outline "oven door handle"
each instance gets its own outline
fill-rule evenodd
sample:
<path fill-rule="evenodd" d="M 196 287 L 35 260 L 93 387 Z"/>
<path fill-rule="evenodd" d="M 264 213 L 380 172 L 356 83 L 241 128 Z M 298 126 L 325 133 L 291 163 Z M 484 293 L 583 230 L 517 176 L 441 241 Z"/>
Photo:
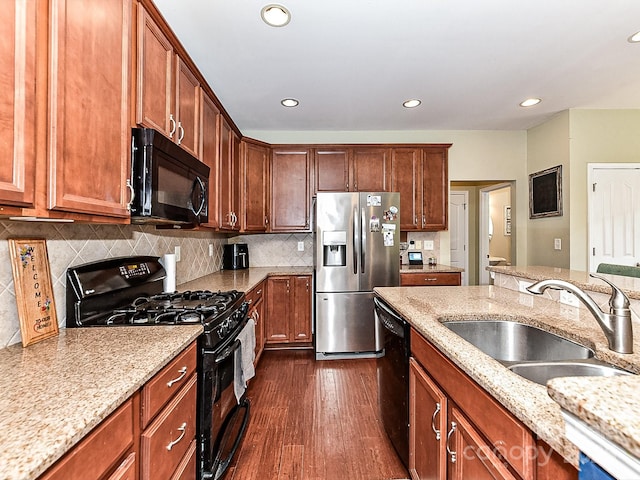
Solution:
<path fill-rule="evenodd" d="M 215 359 L 215 364 L 217 365 L 225 361 L 232 355 L 240 348 L 241 344 L 240 340 L 235 340 L 235 342 L 220 352 L 220 353 Z"/>

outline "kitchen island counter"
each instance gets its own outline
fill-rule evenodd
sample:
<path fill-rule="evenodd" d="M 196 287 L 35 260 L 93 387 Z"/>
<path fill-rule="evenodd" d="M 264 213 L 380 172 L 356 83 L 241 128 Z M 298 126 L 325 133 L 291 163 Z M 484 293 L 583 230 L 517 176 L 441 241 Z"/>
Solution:
<path fill-rule="evenodd" d="M 36 478 L 115 410 L 203 332 L 202 325 L 188 326 L 103 327 L 62 329 L 59 335 L 24 348 L 18 344 L 0 350 L 0 431 L 4 432 L 0 441 L 0 477 L 4 480 L 28 480 Z"/>
<path fill-rule="evenodd" d="M 578 449 L 566 438 L 560 406 L 549 397 L 546 387 L 529 381 L 513 373 L 441 324 L 445 320 L 499 319 L 527 323 L 563 336 L 594 349 L 596 357 L 636 373 L 640 372 L 640 335 L 635 335 L 634 354 L 626 355 L 618 354 L 608 349 L 605 337 L 597 323 L 586 310 L 573 308 L 548 299 L 493 286 L 469 287 L 381 287 L 375 289 L 376 293 L 387 302 L 421 334 L 529 428 L 574 466 L 578 467 Z M 586 392 L 602 395 L 615 402 L 612 392 L 619 380 L 613 378 L 583 377 L 574 379 L 574 386 L 583 386 Z M 617 442 L 628 448 L 631 454 L 640 457 L 640 424 L 621 432 L 628 440 Z M 622 400 L 610 409 L 622 418 L 630 413 L 628 404 Z M 636 398 L 640 397 L 640 378 L 634 377 L 628 380 Z M 608 420 L 603 417 L 602 421 L 615 421 L 613 414 Z M 578 413 L 579 417 L 588 421 L 588 416 Z M 636 332 L 640 331 L 640 325 L 635 324 Z M 611 388 L 602 387 L 608 381 Z M 595 382 L 600 388 L 590 388 Z M 606 429 L 601 430 L 606 436 Z"/>

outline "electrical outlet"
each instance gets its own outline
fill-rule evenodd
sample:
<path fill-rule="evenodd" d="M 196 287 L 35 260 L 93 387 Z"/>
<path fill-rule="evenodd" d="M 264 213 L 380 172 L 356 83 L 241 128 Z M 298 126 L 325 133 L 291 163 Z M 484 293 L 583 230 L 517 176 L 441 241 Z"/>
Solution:
<path fill-rule="evenodd" d="M 423 249 L 422 248 L 422 241 L 415 241 L 415 248 L 419 250 Z"/>
<path fill-rule="evenodd" d="M 528 282 L 520 280 L 519 282 L 518 280 L 518 287 L 520 292 L 522 293 L 526 293 L 532 295 L 533 295 L 525 289 L 534 283 L 532 282 Z"/>
<path fill-rule="evenodd" d="M 181 250 L 180 246 L 175 246 L 174 250 L 176 262 L 182 261 L 181 260 Z"/>
<path fill-rule="evenodd" d="M 533 298 L 531 294 L 527 295 L 519 295 L 519 298 L 518 303 L 525 306 L 529 307 L 533 307 Z"/>
<path fill-rule="evenodd" d="M 561 250 L 562 248 L 561 243 L 561 239 L 559 238 L 555 238 L 554 241 L 554 249 L 557 250 Z"/>
<path fill-rule="evenodd" d="M 561 303 L 575 307 L 579 307 L 579 301 L 577 297 L 572 293 L 565 290 L 561 290 L 560 293 L 560 303 Z"/>
<path fill-rule="evenodd" d="M 434 241 L 432 240 L 425 240 L 423 246 L 424 250 L 428 250 L 430 251 L 434 250 Z"/>
<path fill-rule="evenodd" d="M 208 249 L 209 257 L 213 257 L 214 251 L 213 244 L 209 244 L 208 247 Z"/>
<path fill-rule="evenodd" d="M 298 241 L 297 248 L 298 251 L 300 252 L 304 251 L 304 241 Z"/>

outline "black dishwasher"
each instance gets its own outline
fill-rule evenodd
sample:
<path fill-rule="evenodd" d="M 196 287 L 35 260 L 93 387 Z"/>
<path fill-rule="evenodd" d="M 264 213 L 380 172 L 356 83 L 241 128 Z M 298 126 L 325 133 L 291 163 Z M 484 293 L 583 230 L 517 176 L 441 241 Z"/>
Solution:
<path fill-rule="evenodd" d="M 378 399 L 381 417 L 386 432 L 404 465 L 408 468 L 409 448 L 409 369 L 410 347 L 410 328 L 408 323 L 389 306 L 380 299 L 374 298 L 377 335 L 381 336 L 383 351 L 383 355 L 377 359 L 377 373 Z"/>

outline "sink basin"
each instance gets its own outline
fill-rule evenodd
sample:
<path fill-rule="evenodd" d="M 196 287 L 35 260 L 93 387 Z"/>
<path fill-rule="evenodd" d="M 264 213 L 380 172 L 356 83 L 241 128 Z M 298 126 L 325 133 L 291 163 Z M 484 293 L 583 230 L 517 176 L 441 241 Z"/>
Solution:
<path fill-rule="evenodd" d="M 546 385 L 547 381 L 553 378 L 559 377 L 588 376 L 603 376 L 632 375 L 632 373 L 619 369 L 609 365 L 596 363 L 566 362 L 541 362 L 539 363 L 518 364 L 508 367 L 511 371 L 538 384 Z"/>
<path fill-rule="evenodd" d="M 471 320 L 469 321 L 452 321 L 442 322 L 445 326 L 494 359 L 505 362 L 577 360 L 591 358 L 595 355 L 591 349 L 554 334 L 532 326 L 515 322 L 498 320 L 482 321 Z"/>

